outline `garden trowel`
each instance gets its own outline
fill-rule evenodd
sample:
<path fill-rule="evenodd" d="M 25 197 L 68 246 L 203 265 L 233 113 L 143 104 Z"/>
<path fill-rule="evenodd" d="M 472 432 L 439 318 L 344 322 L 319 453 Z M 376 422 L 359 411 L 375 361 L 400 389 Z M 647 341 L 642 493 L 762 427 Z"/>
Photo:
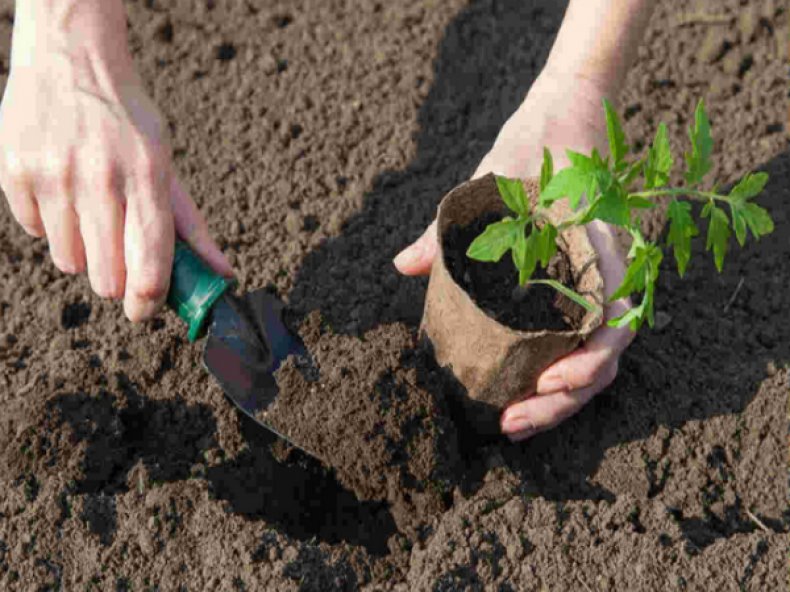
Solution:
<path fill-rule="evenodd" d="M 278 388 L 273 374 L 285 359 L 292 355 L 297 356 L 298 363 L 305 363 L 309 356 L 299 337 L 290 332 L 283 321 L 282 315 L 285 305 L 268 291 L 263 289 L 240 295 L 233 294 L 233 282 L 216 274 L 184 243 L 179 241 L 176 245 L 167 303 L 188 325 L 188 339 L 193 342 L 207 333 L 203 354 L 203 364 L 219 383 L 227 396 L 236 406 L 256 422 L 299 448 L 303 449 L 299 444 L 261 420 L 262 415 L 277 397 Z"/>

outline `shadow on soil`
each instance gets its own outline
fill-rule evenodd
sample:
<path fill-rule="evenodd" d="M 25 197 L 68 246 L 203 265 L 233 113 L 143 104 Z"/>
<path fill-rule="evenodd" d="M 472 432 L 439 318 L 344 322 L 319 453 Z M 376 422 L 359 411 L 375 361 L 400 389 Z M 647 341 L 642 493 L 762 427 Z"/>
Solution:
<path fill-rule="evenodd" d="M 656 306 L 666 324 L 660 330 L 643 331 L 623 358 L 617 382 L 573 420 L 523 446 L 500 445 L 510 467 L 522 476 L 524 489 L 553 500 L 614 499 L 614 493 L 590 483 L 606 451 L 626 442 L 645 439 L 663 425 L 672 430 L 690 421 L 741 413 L 755 395 L 769 363 L 779 367 L 790 362 L 790 324 L 776 321 L 790 308 L 790 245 L 786 238 L 790 230 L 785 213 L 789 183 L 787 153 L 762 166 L 773 178 L 762 201 L 776 219 L 776 233 L 742 250 L 734 246 L 721 276 L 715 272 L 710 254 L 704 252 L 704 236 L 697 239 L 696 255 L 685 278 L 679 281 L 670 256 L 666 257 Z M 473 3 L 451 23 L 440 46 L 433 87 L 420 110 L 416 157 L 405 170 L 381 172 L 360 211 L 347 220 L 339 236 L 329 239 L 306 257 L 289 297 L 292 307 L 302 312 L 318 309 L 336 331 L 357 334 L 380 324 L 401 322 L 416 329 L 421 316 L 426 280 L 399 277 L 391 263 L 392 256 L 421 233 L 433 217 L 438 200 L 452 187 L 468 178 L 493 141 L 501 125 L 521 101 L 542 64 L 564 10 L 564 3 L 481 0 Z M 753 527 L 735 521 L 721 524 L 683 517 L 680 522 L 699 546 Z M 662 491 L 667 475 L 654 461 L 646 460 L 644 468 L 651 498 Z M 466 456 L 474 460 L 475 452 L 467 447 Z"/>
<path fill-rule="evenodd" d="M 117 526 L 115 494 L 129 491 L 128 474 L 139 461 L 145 468 L 150 482 L 145 487 L 165 482 L 181 481 L 193 477 L 192 466 L 204 462 L 203 452 L 216 446 L 216 423 L 208 406 L 187 404 L 183 399 L 154 401 L 139 393 L 125 375 L 116 376 L 117 389 L 125 396 L 126 406 L 118 409 L 119 397 L 106 391 L 95 397 L 80 393 L 59 395 L 48 404 L 53 420 L 70 424 L 76 443 L 87 442 L 83 464 L 83 478 L 69 486 L 64 493 L 85 495 L 82 517 L 105 546 L 111 543 Z M 363 546 L 372 554 L 381 555 L 387 553 L 387 539 L 397 531 L 392 516 L 383 504 L 359 502 L 353 494 L 340 486 L 332 473 L 306 455 L 294 452 L 282 463 L 271 453 L 277 437 L 263 429 L 241 413 L 241 430 L 249 448 L 236 457 L 209 468 L 196 478 L 207 478 L 215 497 L 227 501 L 231 510 L 253 519 L 259 519 L 302 541 L 317 539 L 332 544 L 343 542 Z M 62 511 L 64 519 L 70 511 L 64 505 Z"/>

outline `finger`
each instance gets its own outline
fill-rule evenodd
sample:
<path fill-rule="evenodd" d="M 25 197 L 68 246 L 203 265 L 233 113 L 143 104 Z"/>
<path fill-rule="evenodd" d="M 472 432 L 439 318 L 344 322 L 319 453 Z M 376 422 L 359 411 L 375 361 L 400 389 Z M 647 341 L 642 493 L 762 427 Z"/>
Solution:
<path fill-rule="evenodd" d="M 50 255 L 56 267 L 65 273 L 74 274 L 84 272 L 86 265 L 85 247 L 80 233 L 79 220 L 73 206 L 66 198 L 58 197 L 52 197 L 41 200 L 40 204 L 41 216 L 49 244 Z"/>
<path fill-rule="evenodd" d="M 12 214 L 16 220 L 23 228 L 27 234 L 36 237 L 43 237 L 46 233 L 34 195 L 32 182 L 28 176 L 20 172 L 9 171 L 7 165 L 4 164 L 0 184 L 6 196 Z"/>
<path fill-rule="evenodd" d="M 40 214 L 46 233 L 49 245 L 50 255 L 56 267 L 66 273 L 79 273 L 84 271 L 86 265 L 84 247 L 80 233 L 78 218 L 73 206 L 73 160 L 60 163 L 50 162 L 49 169 L 40 175 L 34 187 Z"/>
<path fill-rule="evenodd" d="M 233 268 L 211 236 L 204 218 L 178 178 L 174 175 L 170 184 L 170 195 L 173 211 L 176 233 L 183 240 L 205 261 L 217 272 L 227 277 L 234 276 Z"/>
<path fill-rule="evenodd" d="M 581 389 L 594 384 L 602 372 L 612 361 L 616 361 L 622 352 L 630 343 L 635 335 L 628 327 L 616 328 L 605 325 L 593 333 L 589 340 L 581 347 L 553 364 L 542 373 L 538 379 L 536 391 L 540 394 Z M 619 301 L 607 311 L 607 318 L 618 316 L 628 308 L 626 301 Z"/>
<path fill-rule="evenodd" d="M 582 409 L 590 400 L 594 396 L 611 383 L 617 372 L 617 363 L 613 362 L 601 374 L 601 378 L 594 384 L 585 388 L 572 391 L 562 391 L 546 394 L 537 394 L 511 406 L 503 414 L 501 422 L 501 431 L 513 441 L 523 440 L 555 427 Z"/>
<path fill-rule="evenodd" d="M 393 261 L 394 264 L 400 273 L 410 276 L 419 275 L 427 275 L 430 271 L 434 259 L 438 249 L 436 223 L 434 220 L 429 226 L 420 238 L 398 254 Z"/>
<path fill-rule="evenodd" d="M 164 303 L 168 291 L 173 259 L 175 230 L 169 192 L 170 174 L 155 162 L 137 171 L 133 181 L 128 184 L 125 223 L 124 248 L 126 271 L 126 280 L 124 298 L 124 312 L 133 323 L 152 317 Z"/>
<path fill-rule="evenodd" d="M 124 293 L 125 280 L 124 245 L 124 208 L 115 173 L 110 167 L 91 164 L 84 170 L 89 179 L 77 187 L 76 208 L 85 251 L 90 284 L 96 294 L 105 298 L 121 298 Z"/>

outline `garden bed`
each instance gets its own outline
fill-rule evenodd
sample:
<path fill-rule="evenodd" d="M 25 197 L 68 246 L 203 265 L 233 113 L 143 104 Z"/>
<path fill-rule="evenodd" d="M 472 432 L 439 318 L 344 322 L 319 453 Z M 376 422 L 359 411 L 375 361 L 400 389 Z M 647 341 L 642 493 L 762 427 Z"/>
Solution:
<path fill-rule="evenodd" d="M 190 345 L 174 314 L 140 327 L 125 322 L 120 305 L 92 297 L 87 280 L 64 277 L 51 265 L 44 242 L 28 238 L 0 205 L 0 589 L 197 590 L 540 590 L 779 589 L 786 581 L 788 510 L 786 454 L 790 287 L 790 171 L 786 133 L 786 11 L 778 1 L 661 1 L 621 100 L 628 135 L 648 143 L 659 120 L 668 123 L 674 154 L 681 154 L 695 100 L 704 95 L 714 125 L 717 178 L 729 182 L 755 167 L 772 175 L 762 202 L 776 220 L 775 234 L 730 255 L 720 276 L 708 257 L 695 256 L 684 280 L 662 273 L 657 300 L 657 329 L 641 333 L 622 359 L 615 384 L 564 425 L 523 445 L 473 437 L 459 416 L 454 382 L 437 368 L 417 334 L 427 282 L 398 277 L 389 260 L 430 222 L 440 197 L 469 176 L 542 65 L 563 13 L 559 3 L 512 0 L 227 2 L 128 2 L 135 55 L 148 85 L 171 123 L 177 166 L 238 271 L 242 290 L 270 285 L 292 305 L 322 377 L 314 386 L 288 370 L 295 402 L 304 388 L 320 388 L 323 405 L 307 406 L 301 427 L 328 466 L 288 447 L 236 412 L 201 366 L 199 345 Z M 0 57 L 7 70 L 12 1 L 2 1 Z M 660 214 L 647 225 L 660 232 Z"/>

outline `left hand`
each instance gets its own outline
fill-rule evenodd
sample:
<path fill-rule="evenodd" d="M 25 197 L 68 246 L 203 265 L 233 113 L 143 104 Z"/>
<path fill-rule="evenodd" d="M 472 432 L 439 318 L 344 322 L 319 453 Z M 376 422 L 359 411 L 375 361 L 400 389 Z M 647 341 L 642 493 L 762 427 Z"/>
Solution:
<path fill-rule="evenodd" d="M 603 155 L 606 148 L 606 130 L 602 110 L 602 100 L 606 94 L 600 86 L 588 79 L 553 75 L 545 70 L 531 88 L 525 101 L 503 126 L 491 150 L 482 160 L 473 177 L 477 178 L 490 172 L 515 178 L 539 175 L 544 145 L 551 151 L 558 169 L 568 165 L 565 149 L 588 153 L 596 146 Z M 617 374 L 619 356 L 635 336 L 628 328 L 617 329 L 608 327 L 605 323 L 578 349 L 546 369 L 539 378 L 536 393 L 525 393 L 525 399 L 506 408 L 501 419 L 501 430 L 513 441 L 523 440 L 554 427 L 580 410 L 592 397 L 610 384 Z M 612 228 L 606 224 L 595 221 L 586 226 L 591 243 L 599 254 L 599 267 L 604 280 L 605 297 L 609 297 L 621 283 L 625 272 L 625 262 Z M 435 221 L 421 237 L 397 256 L 393 264 L 405 275 L 428 275 L 437 250 Z M 607 304 L 605 311 L 605 320 L 619 316 L 632 305 L 627 298 Z"/>

